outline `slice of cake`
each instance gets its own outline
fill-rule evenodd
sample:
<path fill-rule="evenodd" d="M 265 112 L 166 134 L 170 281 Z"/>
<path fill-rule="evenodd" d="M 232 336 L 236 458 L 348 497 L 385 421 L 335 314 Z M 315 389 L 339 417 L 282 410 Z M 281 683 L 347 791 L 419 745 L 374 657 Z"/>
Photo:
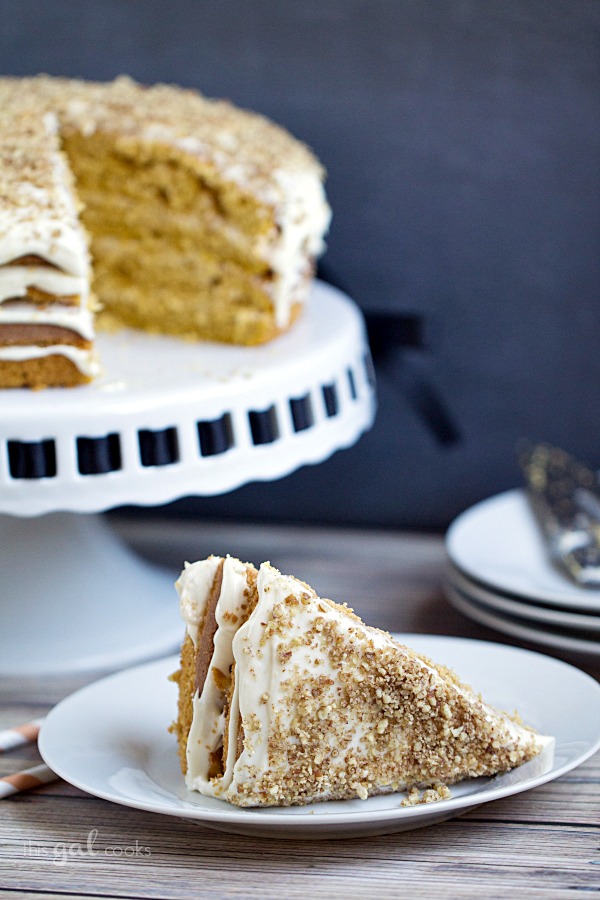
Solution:
<path fill-rule="evenodd" d="M 102 306 L 101 323 L 108 328 L 125 326 L 188 338 L 251 345 L 268 341 L 289 328 L 307 298 L 330 215 L 323 188 L 324 171 L 309 149 L 281 128 L 261 116 L 174 86 L 143 87 L 125 76 L 107 84 L 37 76 L 23 79 L 0 78 L 1 172 L 0 199 L 0 263 L 3 267 L 3 350 L 0 386 L 78 383 L 93 374 L 91 318 L 87 304 L 89 272 L 84 228 L 90 233 L 94 291 Z M 61 352 L 48 351 L 56 343 Z"/>
<path fill-rule="evenodd" d="M 177 583 L 181 612 L 187 626 L 180 671 L 173 677 L 179 682 L 179 716 L 173 727 L 178 739 L 181 763 L 188 788 L 243 806 L 295 805 L 330 799 L 363 798 L 380 793 L 435 786 L 442 797 L 446 786 L 466 778 L 499 774 L 532 759 L 549 742 L 486 704 L 451 672 L 394 641 L 388 633 L 367 626 L 345 606 L 318 597 L 308 585 L 263 563 L 259 570 L 234 558 L 211 557 L 186 567 Z"/>
<path fill-rule="evenodd" d="M 32 98 L 18 102 L 5 98 L 0 107 L 0 387 L 71 386 L 89 381 L 99 369 L 93 351 L 94 330 L 89 291 L 89 257 L 84 229 L 79 221 L 71 174 L 59 146 L 56 117 Z"/>

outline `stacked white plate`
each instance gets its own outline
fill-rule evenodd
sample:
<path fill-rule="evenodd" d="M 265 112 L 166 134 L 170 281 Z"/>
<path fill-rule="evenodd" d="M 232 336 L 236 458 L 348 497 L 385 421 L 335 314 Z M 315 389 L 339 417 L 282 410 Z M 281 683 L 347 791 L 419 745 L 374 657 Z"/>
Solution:
<path fill-rule="evenodd" d="M 579 587 L 550 560 L 538 525 L 523 491 L 515 490 L 493 497 L 474 506 L 459 516 L 452 524 L 447 534 L 446 545 L 449 561 L 445 584 L 446 596 L 455 607 L 469 617 L 496 630 L 521 639 L 567 651 L 600 657 L 600 591 Z"/>

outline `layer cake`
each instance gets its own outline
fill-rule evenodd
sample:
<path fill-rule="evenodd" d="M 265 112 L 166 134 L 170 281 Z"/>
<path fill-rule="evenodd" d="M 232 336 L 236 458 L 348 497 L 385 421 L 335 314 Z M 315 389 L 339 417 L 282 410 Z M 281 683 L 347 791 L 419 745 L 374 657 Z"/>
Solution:
<path fill-rule="evenodd" d="M 258 115 L 171 85 L 144 87 L 123 76 L 110 84 L 40 77 L 0 80 L 0 305 L 0 386 L 72 384 L 89 380 L 98 369 L 91 354 L 93 338 L 86 232 L 90 237 L 93 291 L 102 309 L 96 320 L 102 328 L 131 327 L 182 337 L 251 345 L 268 341 L 287 329 L 298 315 L 307 296 L 330 216 L 323 188 L 324 171 L 309 149 L 281 128 Z"/>

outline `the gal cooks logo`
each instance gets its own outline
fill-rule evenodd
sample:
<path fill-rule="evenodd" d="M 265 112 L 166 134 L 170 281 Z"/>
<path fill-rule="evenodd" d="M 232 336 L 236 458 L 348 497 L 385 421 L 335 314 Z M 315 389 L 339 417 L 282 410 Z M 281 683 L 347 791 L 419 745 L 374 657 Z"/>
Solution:
<path fill-rule="evenodd" d="M 30 840 L 23 843 L 23 855 L 27 857 L 40 858 L 50 858 L 55 865 L 64 866 L 69 862 L 81 858 L 101 857 L 118 858 L 133 860 L 150 857 L 152 853 L 150 848 L 142 845 L 137 839 L 134 844 L 122 845 L 117 844 L 100 847 L 97 842 L 99 833 L 97 828 L 90 830 L 85 841 L 63 842 L 57 842 L 53 844 L 36 844 Z"/>

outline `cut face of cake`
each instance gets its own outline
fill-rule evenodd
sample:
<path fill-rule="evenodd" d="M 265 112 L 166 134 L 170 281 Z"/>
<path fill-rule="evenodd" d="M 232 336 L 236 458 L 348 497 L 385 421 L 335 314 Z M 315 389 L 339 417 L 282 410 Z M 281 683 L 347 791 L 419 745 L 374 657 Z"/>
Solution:
<path fill-rule="evenodd" d="M 307 298 L 331 214 L 323 190 L 324 171 L 309 149 L 281 128 L 258 115 L 174 86 L 142 87 L 126 77 L 104 84 L 38 76 L 34 78 L 0 79 L 0 254 L 3 324 L 0 387 L 27 383 L 21 371 L 28 360 L 31 386 L 68 383 L 64 377 L 38 379 L 39 360 L 51 356 L 64 374 L 70 360 L 80 381 L 95 373 L 87 355 L 92 339 L 88 294 L 90 276 L 102 310 L 98 323 L 110 329 L 124 326 L 188 338 L 252 345 L 270 340 L 290 327 Z M 90 272 L 84 228 L 90 237 L 92 268 Z M 62 349 L 50 355 L 52 342 Z"/>
<path fill-rule="evenodd" d="M 397 643 L 389 634 L 367 626 L 347 607 L 319 597 L 308 585 L 263 563 L 259 570 L 234 558 L 211 557 L 186 567 L 177 583 L 182 614 L 187 626 L 180 671 L 174 676 L 179 684 L 179 716 L 173 727 L 179 742 L 180 759 L 188 788 L 242 806 L 287 806 L 331 799 L 362 798 L 386 792 L 453 784 L 466 778 L 496 775 L 535 757 L 551 739 L 539 736 L 488 705 L 451 672 Z"/>

